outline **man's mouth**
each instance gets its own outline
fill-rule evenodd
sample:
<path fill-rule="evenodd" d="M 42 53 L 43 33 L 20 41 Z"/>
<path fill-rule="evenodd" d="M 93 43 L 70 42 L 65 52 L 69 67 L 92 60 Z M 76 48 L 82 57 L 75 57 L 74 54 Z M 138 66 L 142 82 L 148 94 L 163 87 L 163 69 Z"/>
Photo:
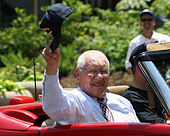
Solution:
<path fill-rule="evenodd" d="M 93 86 L 96 87 L 104 87 L 104 84 L 100 84 L 94 83 Z"/>

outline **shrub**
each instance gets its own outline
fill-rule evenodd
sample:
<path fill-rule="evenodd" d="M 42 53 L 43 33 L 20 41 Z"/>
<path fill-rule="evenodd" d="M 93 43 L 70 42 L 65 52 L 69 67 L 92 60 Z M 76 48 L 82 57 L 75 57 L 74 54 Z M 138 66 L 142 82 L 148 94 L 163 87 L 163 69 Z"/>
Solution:
<path fill-rule="evenodd" d="M 29 60 L 28 58 L 24 58 L 21 53 L 22 52 L 18 52 L 17 54 L 12 53 L 7 55 L 0 55 L 1 60 L 5 66 L 6 67 L 1 68 L 0 70 L 1 74 L 0 75 L 0 79 L 6 80 L 19 81 L 29 81 L 34 80 L 34 67 L 33 60 Z M 43 59 L 42 61 L 42 57 L 38 57 L 35 61 L 36 61 L 36 80 L 42 80 L 43 78 L 43 72 L 45 68 L 45 63 Z"/>
<path fill-rule="evenodd" d="M 85 21 L 76 26 L 78 29 L 77 31 L 81 32 L 81 34 L 77 36 L 75 40 L 73 42 L 73 46 L 76 48 L 77 52 L 82 52 L 86 50 L 92 49 L 96 49 L 101 51 L 104 52 L 109 59 L 111 63 L 111 70 L 123 70 L 124 68 L 124 63 L 128 46 L 131 39 L 135 36 L 140 33 L 140 28 L 138 24 L 138 22 L 136 22 L 136 18 L 132 18 L 133 16 L 137 16 L 138 12 L 134 11 L 124 12 L 122 11 L 118 13 L 108 10 L 106 10 L 96 9 L 96 16 L 92 16 L 89 20 L 90 21 Z"/>
<path fill-rule="evenodd" d="M 15 84 L 13 81 L 5 80 L 0 80 L 0 94 L 4 93 L 8 91 L 12 91 L 19 92 L 25 91 L 25 89 L 19 85 Z"/>
<path fill-rule="evenodd" d="M 111 71 L 121 70 L 124 71 L 124 64 L 127 51 L 130 40 L 140 33 L 141 33 L 141 29 L 139 23 L 139 13 L 141 8 L 148 7 L 147 2 L 151 0 L 142 0 L 142 3 L 133 3 L 132 7 L 127 7 L 132 5 L 130 4 L 125 6 L 126 0 L 117 6 L 117 11 L 106 10 L 98 9 L 99 8 L 93 9 L 88 3 L 87 5 L 78 0 L 66 0 L 62 2 L 67 5 L 76 9 L 76 11 L 67 18 L 64 22 L 62 28 L 62 34 L 60 46 L 61 52 L 61 58 L 59 66 L 60 72 L 60 76 L 65 76 L 71 71 L 75 68 L 76 61 L 79 54 L 85 51 L 90 49 L 94 49 L 99 50 L 106 54 L 106 55 L 110 61 Z M 32 80 L 34 72 L 33 66 L 32 55 L 32 51 L 34 48 L 36 59 L 36 74 L 38 80 L 42 80 L 42 75 L 45 68 L 45 62 L 42 57 L 43 56 L 38 55 L 42 52 L 42 48 L 46 45 L 50 37 L 45 31 L 40 30 L 39 25 L 40 23 L 34 15 L 27 15 L 23 9 L 16 9 L 16 13 L 18 14 L 18 18 L 12 21 L 12 27 L 4 29 L 0 35 L 0 53 L 4 56 L 2 60 L 5 67 L 1 71 L 0 78 L 10 79 L 15 81 L 18 80 L 20 81 L 25 80 Z M 156 11 L 159 11 L 164 14 L 169 13 L 168 0 L 165 0 L 161 3 L 161 0 L 155 0 L 150 8 L 157 13 Z M 162 28 L 158 28 L 158 32 L 164 33 L 170 35 L 170 22 L 167 18 Z M 157 3 L 166 4 L 167 9 L 164 9 L 162 5 L 160 9 L 155 5 L 159 4 Z M 18 52 L 22 55 L 14 57 Z M 8 54 L 13 54 L 13 56 L 8 57 L 7 53 Z M 132 8 L 137 8 L 137 10 L 130 9 Z M 46 10 L 49 6 L 44 7 Z M 130 2 L 135 0 L 130 0 Z"/>
<path fill-rule="evenodd" d="M 37 18 L 33 15 L 27 15 L 24 9 L 20 9 L 16 8 L 15 10 L 18 16 L 17 18 L 12 21 L 11 26 L 13 27 L 5 28 L 0 35 L 0 54 L 3 55 L 11 53 L 16 53 L 19 51 L 21 52 L 24 57 L 32 58 L 32 51 L 34 48 L 35 52 L 40 52 L 42 47 L 44 47 L 45 43 L 47 43 L 48 39 L 49 36 L 43 31 L 41 31 L 37 22 Z"/>

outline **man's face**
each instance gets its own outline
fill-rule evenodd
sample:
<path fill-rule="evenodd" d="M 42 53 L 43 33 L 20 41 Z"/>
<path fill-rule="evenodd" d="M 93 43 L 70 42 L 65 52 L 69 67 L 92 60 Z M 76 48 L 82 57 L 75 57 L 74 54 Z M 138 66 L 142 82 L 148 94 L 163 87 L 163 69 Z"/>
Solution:
<path fill-rule="evenodd" d="M 143 31 L 152 31 L 155 25 L 155 20 L 154 20 L 152 15 L 148 14 L 145 14 L 141 16 L 140 20 L 140 24 L 143 29 Z"/>
<path fill-rule="evenodd" d="M 106 95 L 106 91 L 108 84 L 108 79 L 109 75 L 108 66 L 107 62 L 104 57 L 96 57 L 98 58 L 93 57 L 93 58 L 88 59 L 85 66 L 79 70 L 80 69 L 77 69 L 78 73 L 77 76 L 77 80 L 78 78 L 80 88 L 90 96 L 98 98 L 102 98 Z"/>
<path fill-rule="evenodd" d="M 155 65 L 164 79 L 166 78 L 166 74 L 168 70 L 167 62 L 165 61 L 157 61 L 159 62 L 154 62 Z"/>

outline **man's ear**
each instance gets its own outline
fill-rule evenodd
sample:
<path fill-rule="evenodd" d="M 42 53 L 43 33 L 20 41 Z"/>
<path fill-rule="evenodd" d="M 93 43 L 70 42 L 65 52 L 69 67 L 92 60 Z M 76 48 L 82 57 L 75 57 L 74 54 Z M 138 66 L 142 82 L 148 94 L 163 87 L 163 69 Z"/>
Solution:
<path fill-rule="evenodd" d="M 157 25 L 156 24 L 155 20 L 153 20 L 153 26 Z"/>
<path fill-rule="evenodd" d="M 75 75 L 77 80 L 80 80 L 80 72 L 79 68 L 76 68 L 75 71 Z"/>

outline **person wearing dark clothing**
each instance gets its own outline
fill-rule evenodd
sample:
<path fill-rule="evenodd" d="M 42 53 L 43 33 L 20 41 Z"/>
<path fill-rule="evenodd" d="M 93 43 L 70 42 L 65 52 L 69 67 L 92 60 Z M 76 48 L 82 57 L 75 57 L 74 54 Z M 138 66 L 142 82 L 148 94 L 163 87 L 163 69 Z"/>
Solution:
<path fill-rule="evenodd" d="M 140 122 L 157 123 L 169 123 L 170 120 L 169 119 L 166 115 L 166 113 L 160 102 L 158 98 L 151 88 L 150 87 L 147 82 L 144 78 L 135 61 L 133 61 L 134 56 L 140 55 L 138 54 L 147 50 L 146 49 L 147 44 L 144 43 L 144 44 L 139 45 L 132 53 L 130 59 L 130 61 L 132 65 L 133 81 L 130 87 L 127 90 L 126 88 L 125 92 L 121 95 L 126 98 L 130 101 L 136 112 L 137 116 L 140 121 Z"/>
<path fill-rule="evenodd" d="M 144 122 L 159 123 L 163 123 L 167 122 L 165 121 L 164 110 L 161 105 L 156 95 L 154 95 L 154 106 L 152 109 L 149 105 L 148 92 L 132 86 L 131 86 L 124 92 L 123 96 L 129 100 L 132 104 L 140 122 Z"/>

